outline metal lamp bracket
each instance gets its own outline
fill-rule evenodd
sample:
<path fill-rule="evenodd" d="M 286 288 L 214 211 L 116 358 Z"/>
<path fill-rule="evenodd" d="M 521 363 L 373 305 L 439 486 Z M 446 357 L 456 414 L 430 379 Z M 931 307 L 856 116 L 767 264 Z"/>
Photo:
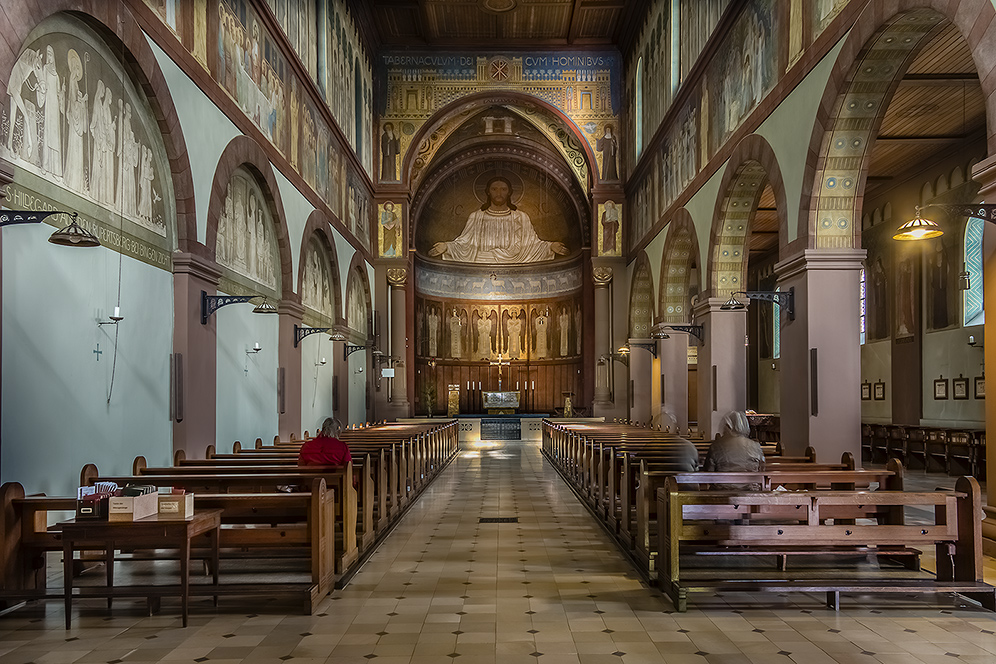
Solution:
<path fill-rule="evenodd" d="M 231 304 L 246 303 L 259 297 L 258 295 L 248 296 L 208 295 L 203 289 L 201 292 L 201 323 L 206 324 L 209 317 L 220 308 Z"/>
<path fill-rule="evenodd" d="M 301 341 L 306 337 L 312 334 L 323 332 L 332 332 L 334 328 L 328 327 L 301 327 L 295 324 L 294 327 L 294 348 L 298 347 Z"/>

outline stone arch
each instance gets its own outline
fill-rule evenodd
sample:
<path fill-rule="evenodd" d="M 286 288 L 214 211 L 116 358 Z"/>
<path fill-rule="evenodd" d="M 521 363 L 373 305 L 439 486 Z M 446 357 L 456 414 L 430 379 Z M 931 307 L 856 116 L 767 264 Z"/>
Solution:
<path fill-rule="evenodd" d="M 591 146 L 571 120 L 560 110 L 541 99 L 513 91 L 503 91 L 499 93 L 489 91 L 469 95 L 451 103 L 438 111 L 420 128 L 413 138 L 403 160 L 401 174 L 402 183 L 411 191 L 416 190 L 423 176 L 428 172 L 431 161 L 436 151 L 453 131 L 462 124 L 464 119 L 474 112 L 489 106 L 498 105 L 508 106 L 510 110 L 525 109 L 531 111 L 551 124 L 551 128 L 561 142 L 561 151 L 568 163 L 580 166 L 579 160 L 583 161 L 587 182 L 581 183 L 588 187 L 600 180 L 598 170 L 592 166 L 597 163 Z M 525 118 L 526 113 L 519 111 Z"/>
<path fill-rule="evenodd" d="M 669 324 L 685 324 L 691 322 L 691 306 L 690 297 L 700 290 L 699 278 L 691 272 L 699 264 L 699 251 L 697 235 L 691 215 L 684 207 L 676 211 L 669 224 L 661 261 L 660 286 L 658 301 L 658 321 Z"/>
<path fill-rule="evenodd" d="M 316 237 L 329 253 L 330 263 L 329 267 L 332 284 L 333 308 L 333 320 L 338 321 L 342 319 L 343 311 L 343 293 L 335 242 L 328 219 L 321 210 L 314 210 L 308 217 L 302 236 L 296 291 L 299 295 L 303 294 L 303 290 L 306 266 L 305 260 L 311 240 Z"/>
<path fill-rule="evenodd" d="M 246 167 L 258 180 L 263 189 L 271 216 L 274 222 L 281 268 L 280 278 L 282 299 L 298 302 L 300 298 L 294 291 L 291 249 L 284 211 L 273 169 L 263 149 L 250 137 L 242 135 L 232 139 L 220 156 L 213 182 L 209 201 L 206 231 L 206 247 L 209 257 L 214 258 L 219 220 L 223 208 L 229 182 L 238 167 Z"/>
<path fill-rule="evenodd" d="M 634 266 L 630 290 L 628 324 L 627 328 L 629 338 L 649 339 L 651 335 L 651 327 L 655 319 L 654 292 L 654 284 L 648 256 L 645 252 L 641 251 Z"/>
<path fill-rule="evenodd" d="M 129 7 L 123 3 L 110 3 L 99 0 L 51 0 L 44 3 L 13 0 L 5 5 L 5 12 L 10 16 L 34 17 L 33 21 L 10 20 L 5 22 L 0 40 L 7 48 L 0 48 L 0 71 L 6 81 L 24 43 L 35 26 L 57 13 L 66 12 L 85 23 L 103 39 L 109 48 L 123 56 L 122 65 L 146 96 L 155 117 L 169 164 L 175 201 L 176 239 L 179 251 L 191 251 L 197 240 L 197 225 L 193 183 L 187 148 L 171 93 L 148 40 Z"/>
<path fill-rule="evenodd" d="M 977 69 L 987 109 L 987 144 L 990 154 L 996 149 L 996 135 L 991 130 L 996 109 L 996 62 L 991 57 L 991 45 L 996 39 L 996 10 L 988 0 L 964 0 L 954 3 L 943 0 L 897 0 L 889 3 L 869 2 L 856 19 L 837 58 L 817 112 L 804 175 L 799 218 L 798 236 L 808 248 L 846 248 L 859 246 L 861 211 L 868 167 L 875 138 L 894 92 L 908 67 L 920 50 L 948 20 L 955 25 L 968 44 Z"/>
<path fill-rule="evenodd" d="M 753 134 L 744 138 L 733 151 L 722 179 L 714 213 L 709 246 L 707 292 L 711 297 L 725 297 L 734 292 L 745 288 L 748 258 L 746 244 L 759 199 L 766 185 L 770 185 L 774 193 L 779 220 L 779 252 L 785 251 L 787 234 L 787 207 L 785 186 L 774 151 L 763 137 Z"/>
<path fill-rule="evenodd" d="M 361 253 L 357 252 L 353 254 L 347 274 L 343 298 L 342 322 L 348 330 L 348 319 L 349 293 L 353 283 L 357 280 L 362 291 L 364 311 L 367 329 L 362 331 L 354 330 L 362 335 L 362 341 L 366 344 L 366 338 L 369 333 L 372 322 L 372 298 L 370 285 L 366 270 L 366 264 Z"/>

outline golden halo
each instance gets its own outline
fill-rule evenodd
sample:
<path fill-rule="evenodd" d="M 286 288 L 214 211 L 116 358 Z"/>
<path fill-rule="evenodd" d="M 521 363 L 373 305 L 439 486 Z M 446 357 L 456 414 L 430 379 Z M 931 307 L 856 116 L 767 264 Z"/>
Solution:
<path fill-rule="evenodd" d="M 488 181 L 495 177 L 503 177 L 511 183 L 512 187 L 512 193 L 511 202 L 518 207 L 523 195 L 524 186 L 522 178 L 518 175 L 510 171 L 504 170 L 491 170 L 482 173 L 474 180 L 474 193 L 481 206 L 488 201 L 485 189 Z"/>

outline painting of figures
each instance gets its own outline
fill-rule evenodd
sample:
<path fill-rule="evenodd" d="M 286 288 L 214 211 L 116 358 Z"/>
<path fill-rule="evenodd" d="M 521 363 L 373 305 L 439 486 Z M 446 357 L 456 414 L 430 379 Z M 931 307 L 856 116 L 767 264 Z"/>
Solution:
<path fill-rule="evenodd" d="M 222 213 L 219 219 L 216 243 L 216 259 L 219 264 L 237 274 L 272 291 L 279 289 L 278 275 L 280 271 L 272 218 L 261 189 L 250 174 L 243 169 L 238 169 L 229 182 Z"/>
<path fill-rule="evenodd" d="M 318 315 L 324 325 L 331 326 L 335 319 L 335 305 L 333 283 L 331 276 L 331 263 L 328 250 L 316 237 L 309 244 L 305 265 L 301 297 L 305 307 Z"/>

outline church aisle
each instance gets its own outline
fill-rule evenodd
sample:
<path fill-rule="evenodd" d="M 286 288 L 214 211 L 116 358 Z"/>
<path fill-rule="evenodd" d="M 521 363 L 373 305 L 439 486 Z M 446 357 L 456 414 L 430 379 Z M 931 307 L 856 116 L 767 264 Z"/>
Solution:
<path fill-rule="evenodd" d="M 163 613 L 151 618 L 139 617 L 141 605 L 116 604 L 112 617 L 99 602 L 86 605 L 70 633 L 63 630 L 60 603 L 22 609 L 0 619 L 0 663 L 55 662 L 152 662 L 388 664 L 636 664 L 650 662 L 671 664 L 870 663 L 992 662 L 996 655 L 996 619 L 993 614 L 961 606 L 956 600 L 873 597 L 871 608 L 861 608 L 858 598 L 848 597 L 840 614 L 824 609 L 820 597 L 763 595 L 693 596 L 688 614 L 676 614 L 655 589 L 646 587 L 532 443 L 507 442 L 468 446 L 438 479 L 344 590 L 337 591 L 314 616 L 285 615 L 283 607 L 258 606 L 259 614 L 227 612 L 214 616 L 208 603 L 194 603 L 190 627 L 182 630 L 174 607 L 164 602 Z M 478 523 L 481 517 L 517 518 L 519 523 Z"/>

